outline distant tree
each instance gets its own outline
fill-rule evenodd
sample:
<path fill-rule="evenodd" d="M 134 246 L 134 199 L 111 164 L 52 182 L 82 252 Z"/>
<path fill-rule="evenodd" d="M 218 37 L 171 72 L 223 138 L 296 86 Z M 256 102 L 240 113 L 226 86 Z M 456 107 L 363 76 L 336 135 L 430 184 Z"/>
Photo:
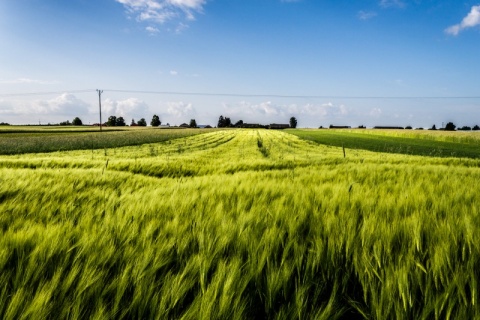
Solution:
<path fill-rule="evenodd" d="M 59 125 L 64 126 L 68 126 L 72 124 L 69 122 L 69 120 L 62 122 L 59 123 Z"/>
<path fill-rule="evenodd" d="M 137 123 L 138 126 L 147 126 L 146 120 L 143 118 L 141 118 Z"/>
<path fill-rule="evenodd" d="M 243 124 L 243 120 L 240 120 L 235 123 L 235 127 L 241 127 Z"/>
<path fill-rule="evenodd" d="M 3 126 L 9 126 L 10 124 L 5 122 L 1 122 L 0 125 Z"/>
<path fill-rule="evenodd" d="M 448 131 L 455 131 L 456 126 L 451 122 L 448 122 L 445 127 L 445 130 Z"/>
<path fill-rule="evenodd" d="M 130 126 L 137 126 L 137 124 L 133 118 L 132 119 Z"/>
<path fill-rule="evenodd" d="M 225 120 L 222 114 L 219 118 L 217 126 L 219 128 L 225 127 Z"/>
<path fill-rule="evenodd" d="M 296 128 L 297 126 L 297 119 L 295 117 L 291 117 L 289 123 L 291 128 Z"/>
<path fill-rule="evenodd" d="M 217 126 L 218 128 L 227 127 L 231 127 L 232 125 L 231 119 L 228 117 L 223 117 L 223 115 L 222 114 L 219 118 Z"/>
<path fill-rule="evenodd" d="M 107 126 L 116 126 L 117 120 L 116 116 L 110 116 L 107 121 Z"/>
<path fill-rule="evenodd" d="M 195 119 L 191 119 L 190 122 L 189 127 L 192 128 L 197 128 L 197 124 Z"/>
<path fill-rule="evenodd" d="M 116 120 L 116 126 L 126 126 L 126 123 L 123 117 L 118 117 Z"/>
<path fill-rule="evenodd" d="M 462 127 L 457 129 L 459 130 L 468 131 L 472 130 L 472 128 L 468 126 L 464 126 Z"/>
<path fill-rule="evenodd" d="M 75 117 L 72 122 L 72 125 L 77 126 L 81 126 L 83 125 L 82 121 L 79 117 Z"/>
<path fill-rule="evenodd" d="M 471 129 L 476 131 L 480 130 L 480 127 L 477 125 L 476 125 Z"/>
<path fill-rule="evenodd" d="M 436 125 L 434 124 L 431 129 L 428 130 L 437 130 L 436 127 Z"/>
<path fill-rule="evenodd" d="M 153 115 L 152 119 L 150 123 L 151 126 L 156 127 L 160 126 L 161 124 L 161 123 L 160 119 L 158 115 Z"/>
<path fill-rule="evenodd" d="M 409 130 L 413 129 L 412 126 L 406 126 L 405 129 Z"/>

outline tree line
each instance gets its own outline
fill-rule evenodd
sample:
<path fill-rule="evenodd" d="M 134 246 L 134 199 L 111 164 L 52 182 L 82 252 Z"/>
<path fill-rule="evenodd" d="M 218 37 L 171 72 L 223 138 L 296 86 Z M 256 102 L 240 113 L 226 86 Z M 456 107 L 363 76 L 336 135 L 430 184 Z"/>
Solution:
<path fill-rule="evenodd" d="M 224 117 L 223 115 L 220 115 L 217 125 L 218 128 L 235 127 L 239 128 L 244 127 L 251 127 L 253 126 L 261 128 L 264 127 L 269 127 L 268 125 L 254 124 L 245 124 L 243 120 L 239 120 L 237 121 L 233 124 L 232 120 L 228 117 Z M 298 123 L 296 118 L 294 117 L 289 118 L 289 122 L 288 126 L 291 128 L 296 128 Z"/>

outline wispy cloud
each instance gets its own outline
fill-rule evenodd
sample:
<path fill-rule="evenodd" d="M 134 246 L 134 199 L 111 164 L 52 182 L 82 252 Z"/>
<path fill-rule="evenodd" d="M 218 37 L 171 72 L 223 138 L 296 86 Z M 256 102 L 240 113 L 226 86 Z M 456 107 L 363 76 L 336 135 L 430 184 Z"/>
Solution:
<path fill-rule="evenodd" d="M 167 114 L 181 121 L 186 121 L 196 116 L 196 111 L 192 104 L 190 103 L 186 103 L 181 101 L 179 102 L 168 102 L 167 105 Z"/>
<path fill-rule="evenodd" d="M 4 100 L 0 101 L 0 114 L 11 115 L 51 115 L 53 119 L 59 116 L 66 116 L 70 117 L 75 116 L 80 116 L 88 114 L 89 105 L 82 100 L 78 99 L 74 94 L 65 93 L 57 97 L 49 100 L 23 101 L 6 101 Z"/>
<path fill-rule="evenodd" d="M 160 30 L 158 28 L 150 26 L 147 26 L 145 29 L 146 31 L 152 35 L 154 35 L 160 32 Z"/>
<path fill-rule="evenodd" d="M 382 115 L 382 110 L 379 108 L 372 108 L 369 113 L 371 117 L 378 118 Z"/>
<path fill-rule="evenodd" d="M 406 4 L 405 3 L 403 0 L 380 0 L 379 5 L 383 8 L 404 8 Z"/>
<path fill-rule="evenodd" d="M 114 0 L 117 2 L 123 4 L 128 14 L 134 16 L 139 21 L 159 24 L 163 24 L 170 21 L 186 19 L 187 20 L 195 20 L 195 14 L 203 11 L 203 8 L 206 3 L 206 0 Z"/>
<path fill-rule="evenodd" d="M 373 18 L 377 16 L 377 13 L 372 11 L 365 11 L 361 10 L 363 11 L 359 11 L 357 15 L 358 19 L 363 20 L 368 20 Z"/>
<path fill-rule="evenodd" d="M 150 110 L 147 104 L 142 100 L 135 98 L 130 98 L 123 100 L 118 100 L 106 99 L 102 104 L 103 113 L 106 114 L 107 117 L 111 115 L 119 116 L 124 117 L 127 121 L 130 117 L 138 119 L 141 118 L 146 118 L 150 115 Z M 94 113 L 97 112 L 95 108 Z"/>
<path fill-rule="evenodd" d="M 38 84 L 43 85 L 58 84 L 58 81 L 53 81 L 41 80 L 26 78 L 16 78 L 18 79 L 8 80 L 0 80 L 0 84 Z"/>
<path fill-rule="evenodd" d="M 461 23 L 451 26 L 446 29 L 445 28 L 445 33 L 449 34 L 450 35 L 456 36 L 462 31 L 466 29 L 474 27 L 480 25 L 480 5 L 477 5 L 472 7 L 470 12 L 469 13 L 461 22 Z"/>
<path fill-rule="evenodd" d="M 286 105 L 273 103 L 272 101 L 267 101 L 256 104 L 244 101 L 234 105 L 224 104 L 225 115 L 234 117 L 237 120 L 241 119 L 247 122 L 254 122 L 267 123 L 272 122 L 287 123 L 290 116 L 297 116 L 305 118 L 317 118 L 320 120 L 331 120 L 343 118 L 349 115 L 349 111 L 345 105 L 337 105 L 330 102 L 322 104 L 311 104 L 311 103 L 303 105 L 291 104 Z"/>

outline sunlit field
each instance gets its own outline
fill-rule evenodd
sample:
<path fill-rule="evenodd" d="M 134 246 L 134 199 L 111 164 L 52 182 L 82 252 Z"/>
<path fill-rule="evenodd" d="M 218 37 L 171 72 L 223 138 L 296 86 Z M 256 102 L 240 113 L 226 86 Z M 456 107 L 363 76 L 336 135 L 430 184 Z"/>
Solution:
<path fill-rule="evenodd" d="M 160 142 L 182 137 L 199 134 L 206 131 L 203 129 L 163 129 L 147 127 L 105 127 L 101 133 L 98 127 L 90 127 L 86 126 L 76 127 L 71 126 L 25 127 L 20 127 L 0 126 L 0 154 L 16 154 L 38 152 L 49 152 L 70 150 L 107 148 L 137 145 L 148 143 Z"/>
<path fill-rule="evenodd" d="M 388 152 L 383 141 L 371 152 L 361 142 L 354 147 L 351 134 L 367 137 L 375 133 L 345 132 L 342 149 L 342 132 L 323 130 L 271 130 L 234 129 L 218 131 L 196 131 L 192 134 L 173 135 L 129 146 L 107 145 L 42 153 L 11 152 L 17 154 L 0 156 L 0 318 L 5 319 L 409 319 L 480 319 L 478 295 L 480 275 L 480 194 L 477 189 L 480 178 L 480 158 L 470 149 L 479 139 L 473 133 L 465 136 L 466 142 L 451 141 L 445 133 L 424 137 L 399 137 L 412 140 L 411 150 L 417 150 L 420 141 L 453 143 L 449 150 L 426 155 L 416 152 Z M 326 146 L 322 139 L 341 141 Z M 111 132 L 119 137 L 130 132 Z M 330 132 L 335 139 L 321 136 Z M 151 134 L 167 134 L 158 129 Z M 386 132 L 384 138 L 397 139 Z"/>
<path fill-rule="evenodd" d="M 377 152 L 403 154 L 430 156 L 437 157 L 460 157 L 478 159 L 480 158 L 480 131 L 472 131 L 468 132 L 456 131 L 405 130 L 369 130 L 361 129 L 317 130 L 300 129 L 289 131 L 302 138 L 323 144 L 348 148 L 368 150 Z"/>

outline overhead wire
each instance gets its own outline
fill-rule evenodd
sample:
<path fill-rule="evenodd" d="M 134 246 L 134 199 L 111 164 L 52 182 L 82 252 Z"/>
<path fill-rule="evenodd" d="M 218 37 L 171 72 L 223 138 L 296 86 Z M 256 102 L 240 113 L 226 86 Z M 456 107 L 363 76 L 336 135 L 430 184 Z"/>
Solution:
<path fill-rule="evenodd" d="M 353 100 L 357 99 L 372 100 L 413 100 L 417 99 L 421 100 L 444 99 L 480 99 L 480 96 L 359 96 L 337 95 L 298 95 L 294 94 L 290 95 L 286 94 L 265 94 L 243 93 L 229 93 L 207 92 L 193 92 L 171 91 L 158 91 L 138 90 L 116 89 L 103 89 L 105 93 L 109 92 L 120 93 L 141 94 L 164 95 L 204 96 L 207 97 L 235 97 L 258 98 L 280 98 L 303 99 L 349 99 Z M 60 91 L 38 92 L 10 93 L 0 93 L 0 97 L 21 97 L 30 96 L 53 95 L 68 93 L 74 94 L 85 93 L 95 93 L 97 89 L 83 89 L 81 90 L 68 90 Z"/>

